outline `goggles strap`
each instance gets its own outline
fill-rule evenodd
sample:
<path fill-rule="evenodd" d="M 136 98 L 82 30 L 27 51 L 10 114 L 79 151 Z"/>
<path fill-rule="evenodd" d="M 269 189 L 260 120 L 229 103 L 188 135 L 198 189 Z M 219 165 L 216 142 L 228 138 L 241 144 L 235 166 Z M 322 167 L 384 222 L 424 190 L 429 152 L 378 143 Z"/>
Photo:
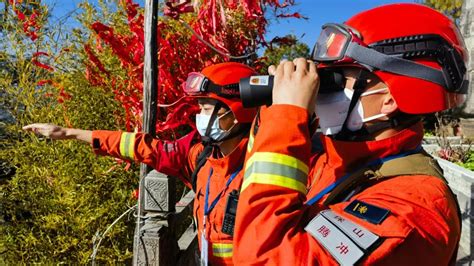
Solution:
<path fill-rule="evenodd" d="M 449 89 L 446 79 L 443 72 L 434 68 L 427 66 L 408 60 L 392 56 L 386 55 L 375 50 L 365 47 L 353 42 L 351 42 L 348 47 L 346 55 L 357 61 L 359 63 L 367 65 L 381 70 L 405 76 L 421 79 L 435 83 L 445 88 Z"/>
<path fill-rule="evenodd" d="M 222 86 L 214 84 L 212 81 L 208 80 L 207 87 L 207 92 L 214 93 L 219 96 L 226 98 L 236 98 L 240 97 L 239 85 L 238 83 L 225 85 Z"/>

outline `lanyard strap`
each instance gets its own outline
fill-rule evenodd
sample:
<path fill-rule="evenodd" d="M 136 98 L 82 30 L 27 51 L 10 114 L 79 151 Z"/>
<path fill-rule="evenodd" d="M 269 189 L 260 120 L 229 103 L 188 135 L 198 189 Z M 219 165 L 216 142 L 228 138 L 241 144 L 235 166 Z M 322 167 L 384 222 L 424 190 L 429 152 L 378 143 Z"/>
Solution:
<path fill-rule="evenodd" d="M 382 158 L 379 158 L 369 163 L 365 166 L 353 172 L 356 172 L 364 168 L 382 164 L 388 161 L 399 158 L 407 156 L 412 154 L 419 153 L 422 149 L 421 145 L 416 148 L 412 150 L 406 152 L 393 155 Z M 352 173 L 348 173 L 342 177 L 331 184 L 321 191 L 316 195 L 308 201 L 307 200 L 306 205 L 310 206 L 317 202 L 318 201 L 325 195 L 330 192 L 341 183 L 351 176 Z"/>
<path fill-rule="evenodd" d="M 230 178 L 227 181 L 224 188 L 221 191 L 212 202 L 210 206 L 208 202 L 209 198 L 210 179 L 213 173 L 213 169 L 211 168 L 206 187 L 204 207 L 204 215 L 206 216 L 210 213 L 217 203 L 222 196 L 224 191 L 228 188 L 230 184 L 235 178 L 242 168 L 242 165 L 238 167 L 238 168 L 235 172 L 231 174 Z"/>

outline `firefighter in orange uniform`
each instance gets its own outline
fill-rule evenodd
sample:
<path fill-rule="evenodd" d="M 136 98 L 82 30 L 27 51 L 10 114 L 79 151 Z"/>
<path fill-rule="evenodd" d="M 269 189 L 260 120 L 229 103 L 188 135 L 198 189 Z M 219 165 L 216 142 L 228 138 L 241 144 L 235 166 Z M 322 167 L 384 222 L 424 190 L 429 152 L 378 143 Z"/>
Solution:
<path fill-rule="evenodd" d="M 223 265 L 232 265 L 233 220 L 236 206 L 226 209 L 226 202 L 231 200 L 235 205 L 242 181 L 243 173 L 242 168 L 247 147 L 250 124 L 255 116 L 256 108 L 243 108 L 239 95 L 238 81 L 255 74 L 254 70 L 243 64 L 230 62 L 218 64 L 204 68 L 201 73 L 189 73 L 185 86 L 185 92 L 191 97 L 197 97 L 201 111 L 196 117 L 196 127 L 201 137 L 201 143 L 192 145 L 196 131 L 174 142 L 161 141 L 147 134 L 100 130 L 94 131 L 66 128 L 48 124 L 34 124 L 26 126 L 24 128 L 54 139 L 77 139 L 91 143 L 95 152 L 100 155 L 108 155 L 119 158 L 128 159 L 148 164 L 158 171 L 173 176 L 179 177 L 188 187 L 193 188 L 196 194 L 194 204 L 194 215 L 199 231 L 198 236 L 200 247 L 202 264 Z"/>
<path fill-rule="evenodd" d="M 311 57 L 320 64 L 300 58 L 269 69 L 270 74 L 274 74 L 273 105 L 261 110 L 258 129 L 246 160 L 244 180 L 240 196 L 234 241 L 234 264 L 243 265 L 454 265 L 460 236 L 460 217 L 456 199 L 450 190 L 436 161 L 422 150 L 423 127 L 420 118 L 422 114 L 440 111 L 458 106 L 463 102 L 467 92 L 465 80 L 467 52 L 462 39 L 454 23 L 444 15 L 428 7 L 416 4 L 392 4 L 369 10 L 356 15 L 343 24 L 325 24 Z M 311 158 L 309 120 L 314 110 L 318 118 L 324 150 Z M 318 86 L 324 80 L 331 77 L 333 81 L 332 86 Z M 275 125 L 286 130 L 274 130 Z"/>

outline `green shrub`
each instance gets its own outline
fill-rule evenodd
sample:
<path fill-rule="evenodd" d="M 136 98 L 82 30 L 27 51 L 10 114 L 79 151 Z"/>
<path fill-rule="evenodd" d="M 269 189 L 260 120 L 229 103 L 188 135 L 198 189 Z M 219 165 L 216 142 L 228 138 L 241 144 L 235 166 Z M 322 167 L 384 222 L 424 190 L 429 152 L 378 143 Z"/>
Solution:
<path fill-rule="evenodd" d="M 76 262 L 86 263 L 92 251 L 92 238 L 98 230 L 102 231 L 117 217 L 135 203 L 130 197 L 130 193 L 137 184 L 137 174 L 136 167 L 128 171 L 123 170 L 124 165 L 119 165 L 111 158 L 95 156 L 88 145 L 72 141 L 51 141 L 21 132 L 21 126 L 33 122 L 48 122 L 66 125 L 65 118 L 75 127 L 84 128 L 99 128 L 118 129 L 113 114 L 119 109 L 110 94 L 104 93 L 101 89 L 88 86 L 79 73 L 67 74 L 65 81 L 73 97 L 66 105 L 62 105 L 53 100 L 40 96 L 44 91 L 38 91 L 33 87 L 15 94 L 17 88 L 12 87 L 8 91 L 12 99 L 19 99 L 24 104 L 23 108 L 17 108 L 16 123 L 8 126 L 6 130 L 10 137 L 2 142 L 0 160 L 6 160 L 16 167 L 16 175 L 7 184 L 0 187 L 0 198 L 5 224 L 0 225 L 0 252 L 6 262 Z M 131 259 L 131 252 L 134 221 L 122 221 L 115 226 L 103 243 L 98 255 L 99 261 L 125 261 Z M 69 78 L 76 81 L 67 84 Z"/>
<path fill-rule="evenodd" d="M 0 59 L 3 67 L 0 82 L 3 108 L 13 117 L 13 121 L 2 124 L 0 131 L 4 137 L 0 138 L 0 162 L 5 161 L 16 169 L 16 173 L 10 180 L 0 183 L 0 264 L 30 264 L 34 263 L 49 264 L 85 264 L 89 262 L 93 246 L 93 239 L 98 231 L 102 232 L 118 217 L 137 202 L 131 198 L 131 191 L 138 186 L 138 167 L 134 166 L 126 172 L 124 164 L 119 164 L 112 158 L 95 156 L 89 146 L 75 141 L 53 141 L 36 137 L 21 130 L 22 126 L 35 122 L 46 122 L 86 129 L 106 129 L 115 130 L 126 129 L 120 118 L 125 113 L 122 107 L 114 98 L 114 94 L 104 86 L 100 87 L 91 86 L 85 75 L 83 41 L 94 36 L 82 33 L 68 36 L 60 41 L 67 49 L 51 47 L 52 36 L 57 33 L 46 27 L 38 30 L 38 39 L 34 41 L 24 34 L 22 26 L 12 12 L 2 32 L 2 48 L 9 47 Z M 132 216 L 125 218 L 115 225 L 102 242 L 95 261 L 102 263 L 131 263 L 135 220 Z M 41 62 L 55 68 L 53 72 L 34 64 L 34 54 L 38 50 L 55 56 L 42 56 Z M 127 19 L 120 10 L 107 16 L 115 17 L 117 25 Z M 39 20 L 46 24 L 47 10 Z M 117 64 L 110 54 L 110 64 Z M 125 79 L 126 73 L 115 73 Z M 84 16 L 87 22 L 87 11 Z"/>
<path fill-rule="evenodd" d="M 461 166 L 472 171 L 474 171 L 474 150 L 469 150 L 469 153 L 467 161 L 463 163 L 457 163 Z"/>

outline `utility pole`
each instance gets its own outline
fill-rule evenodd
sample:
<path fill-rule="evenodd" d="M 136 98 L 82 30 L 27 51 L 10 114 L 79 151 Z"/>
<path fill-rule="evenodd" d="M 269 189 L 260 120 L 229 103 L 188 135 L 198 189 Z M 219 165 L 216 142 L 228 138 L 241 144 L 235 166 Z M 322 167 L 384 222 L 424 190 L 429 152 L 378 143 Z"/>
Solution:
<path fill-rule="evenodd" d="M 158 0 L 145 0 L 145 21 L 144 30 L 145 34 L 144 65 L 144 77 L 143 100 L 143 131 L 152 135 L 156 134 L 157 107 L 158 81 L 158 60 L 157 56 L 158 48 L 156 39 L 157 39 L 158 6 Z M 140 176 L 142 180 L 152 169 L 152 168 L 142 163 L 140 169 Z"/>
<path fill-rule="evenodd" d="M 139 194 L 136 229 L 134 239 L 134 252 L 133 265 L 150 265 L 154 266 L 163 265 L 173 265 L 176 260 L 176 256 L 179 250 L 175 239 L 166 219 L 169 213 L 174 211 L 175 205 L 175 190 L 174 179 L 168 177 L 153 170 L 149 165 L 141 164 L 140 169 Z M 158 57 L 157 33 L 158 17 L 158 0 L 145 0 L 145 12 L 144 31 L 145 35 L 144 76 L 143 101 L 143 131 L 155 137 L 156 133 L 157 107 L 158 81 Z"/>

